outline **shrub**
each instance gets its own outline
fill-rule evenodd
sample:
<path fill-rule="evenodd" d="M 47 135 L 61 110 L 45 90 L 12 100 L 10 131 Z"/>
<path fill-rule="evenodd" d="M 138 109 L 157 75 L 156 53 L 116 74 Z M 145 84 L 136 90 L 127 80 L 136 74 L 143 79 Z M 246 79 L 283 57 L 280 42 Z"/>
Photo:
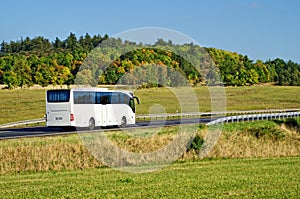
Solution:
<path fill-rule="evenodd" d="M 300 119 L 292 118 L 289 118 L 285 119 L 284 123 L 287 127 L 292 128 L 293 128 L 298 132 L 300 132 Z"/>
<path fill-rule="evenodd" d="M 262 138 L 269 139 L 273 139 L 275 141 L 285 137 L 285 135 L 283 131 L 277 128 L 266 126 L 264 127 L 257 127 L 249 129 L 247 129 L 247 133 L 257 138 L 258 139 L 264 139 Z"/>
<path fill-rule="evenodd" d="M 194 151 L 199 152 L 201 148 L 202 144 L 203 146 L 204 140 L 201 136 L 197 134 L 193 139 L 191 142 L 191 143 L 187 149 L 187 153 L 188 152 L 192 150 L 196 150 Z"/>

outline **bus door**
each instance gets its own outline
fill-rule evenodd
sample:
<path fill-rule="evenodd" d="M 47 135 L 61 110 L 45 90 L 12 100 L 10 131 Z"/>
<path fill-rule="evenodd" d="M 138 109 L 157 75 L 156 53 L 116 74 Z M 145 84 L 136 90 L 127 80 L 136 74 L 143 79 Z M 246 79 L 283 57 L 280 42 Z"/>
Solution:
<path fill-rule="evenodd" d="M 107 105 L 105 104 L 101 104 L 100 107 L 100 120 L 101 126 L 107 126 Z"/>
<path fill-rule="evenodd" d="M 98 92 L 96 95 L 96 102 L 99 106 L 99 112 L 100 112 L 98 116 L 100 117 L 100 126 L 107 126 L 108 124 L 107 104 L 109 104 L 109 93 L 107 92 Z"/>

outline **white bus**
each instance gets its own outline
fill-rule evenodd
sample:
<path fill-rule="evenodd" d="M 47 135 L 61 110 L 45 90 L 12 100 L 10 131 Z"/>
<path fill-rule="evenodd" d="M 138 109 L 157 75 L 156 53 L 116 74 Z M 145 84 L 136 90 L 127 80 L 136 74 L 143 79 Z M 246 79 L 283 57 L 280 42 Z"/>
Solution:
<path fill-rule="evenodd" d="M 135 124 L 135 99 L 140 103 L 139 99 L 133 95 L 132 91 L 121 91 L 109 90 L 106 88 L 76 88 L 72 89 L 50 90 L 46 91 L 46 125 L 49 127 L 87 127 L 92 130 L 96 127 L 115 126 L 125 127 L 128 124 Z"/>

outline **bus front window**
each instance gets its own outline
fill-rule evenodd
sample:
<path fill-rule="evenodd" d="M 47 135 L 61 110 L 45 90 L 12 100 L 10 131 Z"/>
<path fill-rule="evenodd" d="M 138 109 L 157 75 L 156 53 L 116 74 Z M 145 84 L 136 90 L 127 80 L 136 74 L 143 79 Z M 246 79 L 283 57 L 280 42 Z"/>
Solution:
<path fill-rule="evenodd" d="M 135 113 L 135 103 L 133 98 L 131 98 L 129 102 L 129 105 L 134 113 Z"/>

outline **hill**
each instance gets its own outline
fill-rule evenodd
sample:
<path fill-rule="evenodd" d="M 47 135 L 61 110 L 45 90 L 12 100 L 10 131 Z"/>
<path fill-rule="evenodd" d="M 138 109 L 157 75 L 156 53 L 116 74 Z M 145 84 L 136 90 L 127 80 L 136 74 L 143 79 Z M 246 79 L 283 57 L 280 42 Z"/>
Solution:
<path fill-rule="evenodd" d="M 260 60 L 254 61 L 250 59 L 245 55 L 214 48 L 202 48 L 192 43 L 180 45 L 158 39 L 156 43 L 152 45 L 145 45 L 114 38 L 109 38 L 108 35 L 102 36 L 99 35 L 91 36 L 87 34 L 78 38 L 72 33 L 69 35 L 64 41 L 57 38 L 52 42 L 42 36 L 31 38 L 27 37 L 18 41 L 2 42 L 0 52 L 0 84 L 5 84 L 9 88 L 29 86 L 36 84 L 43 86 L 52 85 L 58 85 L 79 83 L 84 84 L 88 83 L 93 85 L 102 84 L 114 84 L 120 81 L 125 74 L 136 74 L 142 82 L 147 82 L 142 85 L 147 87 L 168 86 L 176 86 L 184 84 L 196 85 L 207 84 L 215 84 L 224 83 L 225 85 L 242 86 L 271 82 L 280 85 L 300 86 L 300 64 L 290 61 L 285 61 L 279 58 L 265 61 Z M 174 75 L 176 71 L 183 76 L 184 81 Z M 104 43 L 109 44 L 109 47 L 106 46 L 96 47 Z M 108 64 L 105 68 L 101 66 Z M 119 53 L 125 49 L 124 53 Z"/>

